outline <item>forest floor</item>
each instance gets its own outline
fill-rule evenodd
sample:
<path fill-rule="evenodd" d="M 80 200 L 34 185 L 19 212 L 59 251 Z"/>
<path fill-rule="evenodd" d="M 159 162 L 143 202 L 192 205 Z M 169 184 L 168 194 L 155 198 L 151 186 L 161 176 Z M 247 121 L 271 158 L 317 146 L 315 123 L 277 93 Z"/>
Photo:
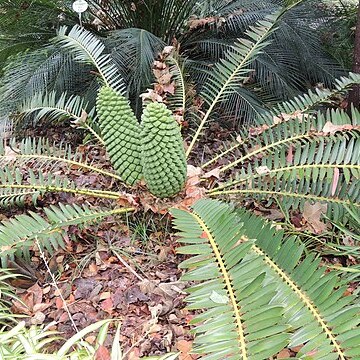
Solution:
<path fill-rule="evenodd" d="M 197 359 L 195 355 L 189 354 L 192 344 L 192 337 L 189 324 L 195 313 L 186 309 L 184 300 L 186 283 L 181 280 L 182 271 L 177 266 L 184 258 L 176 254 L 176 237 L 171 230 L 171 218 L 169 214 L 154 214 L 150 211 L 126 218 L 126 222 L 111 218 L 98 223 L 81 227 L 68 227 L 65 249 L 60 249 L 53 254 L 41 253 L 36 247 L 31 253 L 31 263 L 18 260 L 14 263 L 9 264 L 28 277 L 12 281 L 22 302 L 13 302 L 12 312 L 29 316 L 26 321 L 30 324 L 50 324 L 50 328 L 61 332 L 64 338 L 69 338 L 79 330 L 99 320 L 111 318 L 121 322 L 121 344 L 126 360 L 135 360 L 144 356 L 157 355 L 172 351 L 179 351 L 181 360 Z M 78 145 L 78 150 L 85 152 L 92 159 L 111 167 L 106 160 L 104 151 L 96 147 L 81 144 L 81 137 L 79 133 L 53 128 L 42 132 L 38 129 L 36 135 L 44 135 L 58 142 L 62 141 Z M 312 247 L 323 245 L 326 241 L 319 236 L 319 225 L 313 214 L 292 213 L 290 217 L 291 224 L 286 225 L 299 233 L 310 234 L 315 241 Z M 209 128 L 203 144 L 204 151 L 191 160 L 194 164 L 199 163 L 211 155 L 225 147 L 229 134 L 228 130 Z M 112 184 L 104 183 L 104 178 L 88 173 L 84 173 L 75 168 L 67 171 L 66 175 L 75 180 L 78 185 L 86 184 L 96 188 L 111 188 Z M 47 196 L 39 201 L 38 208 L 58 203 L 82 203 L 86 201 L 90 204 L 98 205 L 97 200 L 60 194 Z M 245 205 L 256 213 L 269 219 L 284 223 L 284 214 L 275 206 L 252 202 Z M 351 256 L 338 258 L 331 255 L 322 257 L 325 264 L 342 266 L 353 265 L 355 261 Z M 23 209 L 10 210 L 0 216 L 1 221 L 21 212 L 33 209 L 30 204 Z M 278 354 L 277 359 L 295 357 L 299 347 L 285 350 Z M 109 358 L 107 348 L 102 348 L 97 359 L 105 360 Z M 93 343 L 97 337 L 90 334 L 86 340 Z M 355 281 L 348 291 L 353 292 L 356 286 Z M 110 346 L 112 339 L 110 335 L 106 346 Z M 115 324 L 109 334 L 115 333 Z"/>

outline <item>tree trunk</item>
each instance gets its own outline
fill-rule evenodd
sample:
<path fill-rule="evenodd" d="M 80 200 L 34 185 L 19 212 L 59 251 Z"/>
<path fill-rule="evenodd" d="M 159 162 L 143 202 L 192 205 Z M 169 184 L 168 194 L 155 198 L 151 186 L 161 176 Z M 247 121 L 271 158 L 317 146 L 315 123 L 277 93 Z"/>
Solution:
<path fill-rule="evenodd" d="M 353 57 L 353 61 L 352 72 L 356 73 L 360 73 L 360 0 L 359 2 L 357 16 L 357 21 L 355 35 L 355 40 Z M 356 85 L 350 92 L 349 94 L 349 98 L 348 100 L 350 106 L 351 102 L 355 107 L 359 107 L 360 103 L 360 85 Z"/>

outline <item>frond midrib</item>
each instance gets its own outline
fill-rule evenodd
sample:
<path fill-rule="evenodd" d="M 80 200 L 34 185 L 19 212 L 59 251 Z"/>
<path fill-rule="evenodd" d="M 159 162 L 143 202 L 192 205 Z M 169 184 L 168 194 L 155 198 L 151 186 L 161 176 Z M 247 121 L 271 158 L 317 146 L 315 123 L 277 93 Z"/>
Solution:
<path fill-rule="evenodd" d="M 15 157 L 21 161 L 21 159 L 41 159 L 46 160 L 50 162 L 61 162 L 66 163 L 70 165 L 75 166 L 95 172 L 121 181 L 121 177 L 115 174 L 98 168 L 84 163 L 64 158 L 54 156 L 37 154 L 22 154 L 18 155 L 10 156 L 12 161 Z M 2 155 L 0 156 L 0 160 L 1 162 L 1 158 L 7 159 L 7 155 Z"/>
<path fill-rule="evenodd" d="M 58 192 L 71 193 L 77 195 L 82 195 L 93 196 L 99 198 L 111 199 L 115 200 L 119 198 L 119 193 L 115 192 L 100 190 L 93 189 L 77 188 L 69 188 L 58 186 L 49 185 L 33 184 L 26 185 L 22 184 L 0 184 L 0 188 L 9 189 L 25 189 L 29 190 L 34 189 L 41 191 L 50 192 Z"/>
<path fill-rule="evenodd" d="M 355 169 L 360 171 L 360 165 L 354 164 L 304 164 L 302 165 L 290 165 L 274 169 L 269 170 L 264 174 L 250 174 L 241 178 L 241 179 L 225 184 L 215 189 L 209 191 L 210 195 L 213 192 L 217 191 L 246 182 L 249 180 L 254 180 L 260 178 L 264 176 L 269 176 L 273 175 L 277 173 L 285 172 L 289 172 L 294 170 L 319 169 L 347 169 L 352 170 L 350 169 Z"/>
<path fill-rule="evenodd" d="M 345 360 L 345 355 L 341 348 L 341 347 L 337 340 L 335 335 L 334 335 L 324 319 L 322 317 L 317 308 L 308 297 L 287 274 L 268 256 L 256 245 L 252 245 L 251 249 L 258 255 L 264 258 L 265 263 L 274 271 L 275 271 L 282 280 L 284 284 L 288 285 L 301 301 L 308 309 L 312 314 L 315 319 L 321 327 L 333 345 L 341 360 Z"/>
<path fill-rule="evenodd" d="M 55 111 L 59 112 L 63 113 L 63 114 L 75 119 L 79 119 L 79 116 L 61 107 L 52 106 L 48 106 L 44 105 L 46 106 L 39 106 L 33 107 L 24 111 L 21 112 L 25 114 L 42 110 L 47 109 L 50 111 L 48 112 Z"/>

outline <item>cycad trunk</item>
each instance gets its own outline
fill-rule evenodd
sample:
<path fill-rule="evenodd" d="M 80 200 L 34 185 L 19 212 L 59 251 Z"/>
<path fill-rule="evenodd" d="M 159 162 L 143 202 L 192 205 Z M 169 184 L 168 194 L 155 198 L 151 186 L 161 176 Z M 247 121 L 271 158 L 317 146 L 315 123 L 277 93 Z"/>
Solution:
<path fill-rule="evenodd" d="M 355 40 L 353 58 L 353 62 L 352 71 L 356 73 L 360 73 L 360 0 L 359 2 L 357 16 L 357 20 L 355 36 Z M 356 107 L 359 107 L 360 103 L 360 86 L 358 85 L 353 88 L 353 89 L 349 94 L 349 105 L 352 104 Z"/>

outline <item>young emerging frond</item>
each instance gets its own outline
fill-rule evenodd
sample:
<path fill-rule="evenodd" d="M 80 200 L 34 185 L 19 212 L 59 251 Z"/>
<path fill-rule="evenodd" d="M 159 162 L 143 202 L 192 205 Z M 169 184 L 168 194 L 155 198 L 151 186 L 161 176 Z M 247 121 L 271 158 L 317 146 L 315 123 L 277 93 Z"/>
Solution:
<path fill-rule="evenodd" d="M 50 207 L 44 209 L 46 219 L 31 211 L 28 215 L 24 214 L 16 216 L 8 221 L 3 221 L 0 227 L 0 257 L 4 259 L 18 252 L 22 253 L 37 242 L 51 252 L 59 247 L 64 247 L 63 236 L 63 229 L 71 225 L 78 225 L 98 220 L 107 216 L 126 213 L 133 210 L 132 208 L 124 209 L 105 210 L 97 208 L 90 208 L 86 206 L 70 205 L 64 205 L 60 203 L 58 206 L 51 205 Z"/>
<path fill-rule="evenodd" d="M 125 85 L 122 78 L 120 76 L 116 65 L 112 61 L 109 54 L 104 54 L 105 46 L 100 39 L 80 26 L 76 25 L 67 33 L 67 27 L 62 27 L 59 29 L 57 37 L 54 38 L 53 41 L 59 43 L 63 48 L 68 50 L 74 54 L 77 61 L 91 64 L 96 67 L 100 77 L 106 86 L 110 87 L 116 91 L 123 94 L 125 93 Z"/>
<path fill-rule="evenodd" d="M 193 255 L 182 263 L 182 267 L 191 269 L 183 278 L 199 282 L 190 288 L 187 300 L 194 309 L 203 308 L 204 312 L 196 316 L 192 322 L 195 326 L 195 352 L 202 354 L 204 359 L 239 358 L 251 360 L 267 358 L 275 354 L 282 348 L 303 345 L 297 355 L 300 359 L 309 356 L 314 360 L 327 359 L 357 359 L 360 355 L 358 340 L 360 333 L 359 307 L 355 302 L 354 296 L 345 296 L 346 284 L 341 281 L 335 272 L 328 273 L 325 268 L 319 266 L 320 261 L 312 254 L 304 256 L 304 247 L 294 237 L 286 238 L 272 225 L 246 211 L 236 211 L 228 205 L 217 201 L 200 200 L 193 207 L 192 213 L 173 209 L 175 227 L 180 230 L 180 243 L 187 244 L 179 249 L 180 253 Z"/>
<path fill-rule="evenodd" d="M 184 69 L 184 65 L 181 61 L 180 57 L 175 55 L 168 58 L 167 62 L 169 65 L 169 69 L 171 76 L 172 74 L 172 79 L 175 83 L 175 93 L 168 97 L 168 108 L 174 112 L 181 113 L 184 118 L 186 107 L 187 94 L 186 89 L 186 83 Z"/>

